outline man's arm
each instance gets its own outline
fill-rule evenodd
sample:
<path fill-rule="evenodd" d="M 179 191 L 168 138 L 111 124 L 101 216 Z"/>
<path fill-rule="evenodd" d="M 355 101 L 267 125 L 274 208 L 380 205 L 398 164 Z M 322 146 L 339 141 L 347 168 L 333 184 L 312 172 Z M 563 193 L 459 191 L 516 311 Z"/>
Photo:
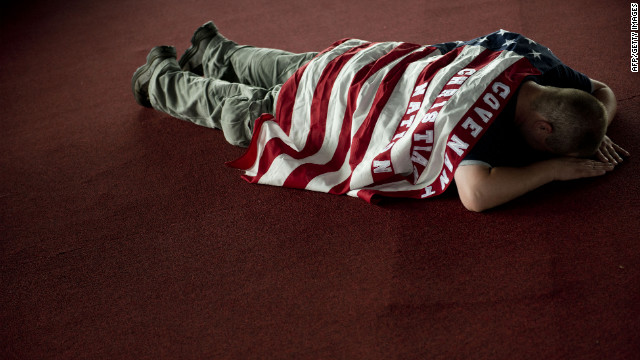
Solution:
<path fill-rule="evenodd" d="M 607 112 L 607 126 L 609 126 L 614 119 L 617 109 L 617 101 L 614 93 L 606 84 L 597 80 L 591 79 L 592 93 L 604 106 Z M 615 166 L 624 160 L 621 155 L 630 156 L 628 152 L 616 144 L 607 136 L 605 136 L 599 149 L 596 153 L 596 155 L 600 161 L 613 163 Z"/>
<path fill-rule="evenodd" d="M 617 110 L 617 101 L 615 95 L 611 89 L 604 83 L 590 78 L 592 86 L 592 90 L 591 94 L 599 100 L 605 106 L 607 113 L 607 122 L 608 126 L 612 122 Z"/>
<path fill-rule="evenodd" d="M 464 206 L 469 210 L 478 212 L 486 210 L 505 203 L 554 180 L 569 180 L 602 175 L 614 168 L 613 164 L 598 161 L 568 157 L 562 157 L 534 163 L 528 166 L 519 168 L 505 167 L 497 167 L 493 168 L 483 165 L 474 165 L 458 166 L 454 176 L 460 198 Z"/>

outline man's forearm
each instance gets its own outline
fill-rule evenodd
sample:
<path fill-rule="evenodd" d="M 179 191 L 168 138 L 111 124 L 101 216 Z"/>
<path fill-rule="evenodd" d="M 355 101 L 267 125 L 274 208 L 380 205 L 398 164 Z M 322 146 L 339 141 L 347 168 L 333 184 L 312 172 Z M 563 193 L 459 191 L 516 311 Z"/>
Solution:
<path fill-rule="evenodd" d="M 457 169 L 455 175 L 455 180 L 458 186 L 460 198 L 466 208 L 473 211 L 482 211 L 505 203 L 554 180 L 569 180 L 602 175 L 614 168 L 613 164 L 593 160 L 568 157 L 562 157 L 534 163 L 528 166 L 516 168 L 504 167 L 489 168 L 481 165 L 472 165 L 462 166 Z"/>
<path fill-rule="evenodd" d="M 459 192 L 462 202 L 469 210 L 478 211 L 483 211 L 508 202 L 554 180 L 554 176 L 547 163 L 543 162 L 538 162 L 525 167 L 511 168 L 513 167 L 497 167 L 488 169 L 479 176 L 467 178 L 464 186 L 460 186 L 461 181 L 456 180 L 459 185 Z M 466 169 L 459 169 L 464 172 Z"/>
<path fill-rule="evenodd" d="M 538 162 L 528 166 L 519 168 L 505 167 L 497 167 L 492 169 L 490 174 L 491 182 L 487 188 L 485 196 L 490 200 L 486 202 L 489 208 L 497 206 L 512 200 L 554 180 L 553 173 L 545 162 Z"/>

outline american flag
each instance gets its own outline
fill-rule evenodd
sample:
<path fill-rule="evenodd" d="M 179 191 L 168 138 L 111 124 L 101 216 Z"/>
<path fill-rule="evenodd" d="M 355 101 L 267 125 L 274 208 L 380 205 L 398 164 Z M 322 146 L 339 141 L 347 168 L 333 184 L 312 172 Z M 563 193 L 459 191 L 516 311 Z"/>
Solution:
<path fill-rule="evenodd" d="M 502 30 L 465 42 L 458 41 L 427 46 L 401 42 L 371 42 L 355 39 L 345 39 L 334 44 L 297 71 L 283 86 L 277 98 L 276 117 L 266 114 L 255 122 L 252 141 L 246 153 L 239 159 L 227 164 L 245 171 L 243 178 L 249 182 L 355 196 L 370 202 L 376 196 L 426 198 L 441 194 L 451 184 L 456 167 L 499 114 L 526 76 L 541 74 L 560 62 L 549 49 L 519 34 Z"/>

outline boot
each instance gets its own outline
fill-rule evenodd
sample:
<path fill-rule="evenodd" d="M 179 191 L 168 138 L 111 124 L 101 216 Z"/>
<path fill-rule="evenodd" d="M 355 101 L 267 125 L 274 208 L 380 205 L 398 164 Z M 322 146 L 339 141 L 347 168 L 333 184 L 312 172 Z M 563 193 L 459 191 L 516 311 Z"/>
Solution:
<path fill-rule="evenodd" d="M 179 62 L 180 67 L 185 71 L 189 71 L 201 76 L 203 75 L 203 70 L 202 59 L 208 44 L 218 33 L 217 27 L 210 21 L 209 21 L 197 29 L 193 35 L 191 41 L 191 45 L 185 52 L 180 59 Z"/>
<path fill-rule="evenodd" d="M 137 103 L 145 107 L 151 108 L 152 106 L 149 97 L 149 83 L 156 67 L 166 59 L 176 58 L 176 51 L 174 47 L 168 46 L 159 46 L 153 48 L 148 55 L 146 64 L 138 68 L 133 75 L 132 80 L 132 90 Z"/>

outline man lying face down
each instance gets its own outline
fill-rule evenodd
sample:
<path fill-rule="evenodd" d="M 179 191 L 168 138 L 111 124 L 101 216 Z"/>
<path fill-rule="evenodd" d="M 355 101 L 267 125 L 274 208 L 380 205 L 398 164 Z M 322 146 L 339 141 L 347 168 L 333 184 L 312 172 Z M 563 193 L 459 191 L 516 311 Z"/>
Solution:
<path fill-rule="evenodd" d="M 629 154 L 606 137 L 607 127 L 615 116 L 616 98 L 609 87 L 566 66 L 545 47 L 521 35 L 503 30 L 465 42 L 454 42 L 425 46 L 400 42 L 373 43 L 355 39 L 345 39 L 320 52 L 295 54 L 279 50 L 242 46 L 222 36 L 211 21 L 196 29 L 190 46 L 178 63 L 174 47 L 160 46 L 152 49 L 145 64 L 133 74 L 132 89 L 139 104 L 206 127 L 221 129 L 230 144 L 249 147 L 247 153 L 229 165 L 245 171 L 245 179 L 251 182 L 357 196 L 369 201 L 378 196 L 426 198 L 441 194 L 455 180 L 462 203 L 469 210 L 482 211 L 502 204 L 551 181 L 603 175 Z"/>
<path fill-rule="evenodd" d="M 541 85 L 533 81 L 527 81 L 521 86 L 515 105 L 515 111 L 503 120 L 513 126 L 523 139 L 519 150 L 517 142 L 512 149 L 508 141 L 496 141 L 492 144 L 484 145 L 504 133 L 492 134 L 482 139 L 456 171 L 455 178 L 462 203 L 470 210 L 481 211 L 502 204 L 553 180 L 568 180 L 603 175 L 623 160 L 619 154 L 629 155 L 626 151 L 615 144 L 606 136 L 607 127 L 615 115 L 616 103 L 613 93 L 605 84 L 590 79 L 586 84 L 594 89 L 590 92 L 573 88 L 561 88 Z M 540 161 L 527 161 L 519 157 L 528 156 L 541 158 L 550 157 Z M 593 156 L 597 156 L 598 160 L 588 160 Z"/>

